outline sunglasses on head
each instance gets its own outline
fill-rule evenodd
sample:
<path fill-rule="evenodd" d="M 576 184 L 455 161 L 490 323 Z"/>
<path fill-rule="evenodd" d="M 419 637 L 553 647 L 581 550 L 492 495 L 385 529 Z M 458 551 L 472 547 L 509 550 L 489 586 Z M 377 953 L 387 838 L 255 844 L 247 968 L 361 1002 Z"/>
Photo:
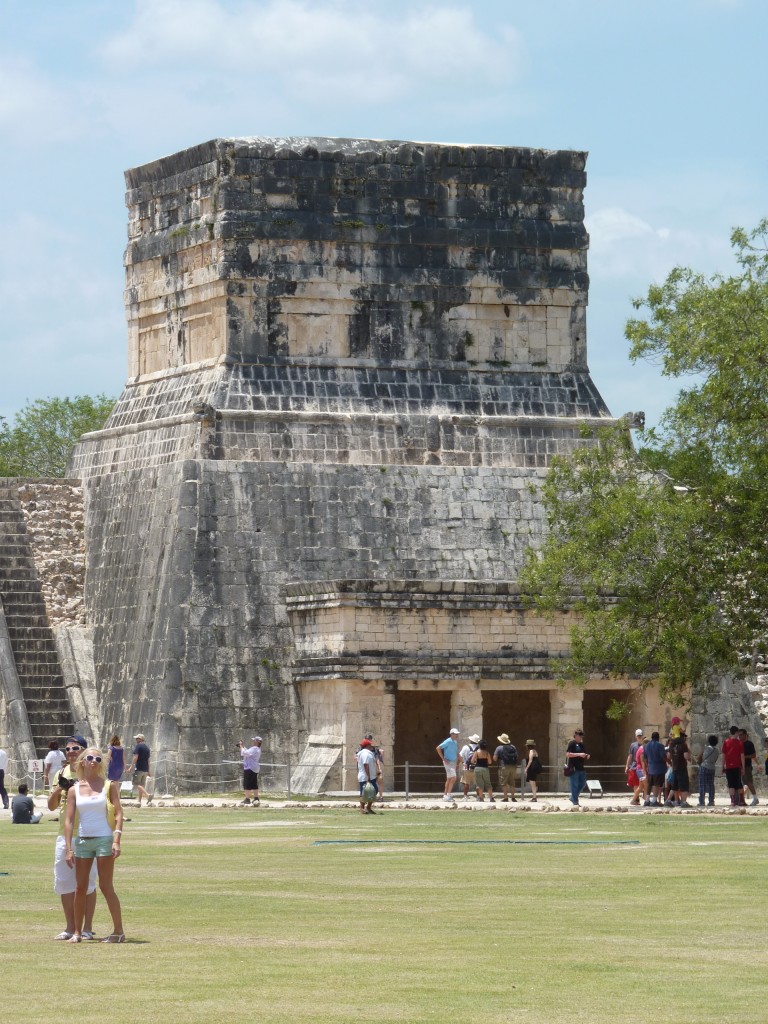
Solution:
<path fill-rule="evenodd" d="M 65 747 L 65 752 L 68 753 L 72 753 L 79 752 L 82 748 L 79 746 L 69 746 Z"/>
<path fill-rule="evenodd" d="M 102 763 L 102 757 L 98 755 L 93 755 L 89 754 L 85 756 L 85 762 L 96 763 Z"/>

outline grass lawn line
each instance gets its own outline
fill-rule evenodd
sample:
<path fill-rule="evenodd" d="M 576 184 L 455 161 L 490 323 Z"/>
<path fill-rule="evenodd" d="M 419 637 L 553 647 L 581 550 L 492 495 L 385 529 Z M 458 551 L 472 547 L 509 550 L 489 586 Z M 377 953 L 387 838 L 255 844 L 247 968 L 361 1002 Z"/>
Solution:
<path fill-rule="evenodd" d="M 720 1021 L 743 1023 L 744 1007 L 764 1002 L 766 967 L 761 891 L 768 861 L 762 820 L 629 816 L 606 823 L 590 815 L 536 820 L 534 815 L 439 815 L 427 812 L 390 812 L 367 820 L 347 809 L 278 811 L 243 830 L 237 811 L 172 809 L 157 811 L 125 834 L 125 853 L 115 872 L 130 942 L 120 947 L 51 943 L 62 917 L 52 890 L 53 829 L 0 829 L 0 871 L 0 926 L 9 976 L 17 976 L 42 960 L 56 963 L 56 978 L 89 993 L 89 1006 L 109 1006 L 110 1024 L 174 1015 L 191 1024 L 254 1011 L 267 1022 L 430 1021 L 448 1018 L 468 1024 L 491 1024 L 516 1018 L 550 1024 L 573 1019 L 609 1024 L 641 1011 L 659 1024 L 697 1022 L 716 1011 Z M 639 839 L 641 847 L 440 845 L 421 847 L 312 846 L 321 838 L 533 838 L 538 836 Z M 8 987 L 4 999 L 7 1019 L 24 1024 L 50 1023 L 50 993 Z M 101 899 L 97 911 L 98 932 L 105 933 L 109 919 Z M 652 953 L 638 945 L 641 933 L 656 937 Z"/>

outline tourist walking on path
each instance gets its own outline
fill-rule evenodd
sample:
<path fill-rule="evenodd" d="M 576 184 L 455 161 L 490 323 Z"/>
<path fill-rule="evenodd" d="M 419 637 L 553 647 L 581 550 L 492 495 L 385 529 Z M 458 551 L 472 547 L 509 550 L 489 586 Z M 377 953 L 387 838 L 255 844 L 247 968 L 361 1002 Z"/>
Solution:
<path fill-rule="evenodd" d="M 85 739 L 79 735 L 66 739 L 64 752 L 68 762 L 54 778 L 53 786 L 48 798 L 48 809 L 52 811 L 59 810 L 59 827 L 55 846 L 54 869 L 54 891 L 60 898 L 65 918 L 65 929 L 56 936 L 56 940 L 69 940 L 75 932 L 74 904 L 76 887 L 76 872 L 66 861 L 66 843 L 65 839 L 66 807 L 67 794 L 75 779 L 75 766 L 80 755 L 87 745 Z M 85 900 L 85 912 L 82 935 L 83 939 L 94 939 L 93 920 L 96 903 L 96 878 L 97 872 L 95 862 L 91 868 Z"/>
<path fill-rule="evenodd" d="M 69 942 L 78 943 L 82 941 L 87 889 L 91 870 L 95 859 L 100 888 L 112 917 L 112 933 L 101 941 L 107 943 L 125 943 L 120 902 L 114 888 L 113 879 L 115 862 L 120 855 L 123 818 L 118 782 L 106 779 L 106 760 L 99 748 L 91 746 L 81 753 L 76 764 L 76 780 L 69 790 L 67 796 L 65 827 L 66 861 L 76 872 L 76 887 L 74 905 L 75 928 Z M 75 829 L 76 814 L 79 823 Z"/>
<path fill-rule="evenodd" d="M 531 802 L 537 802 L 538 783 L 537 780 L 543 770 L 534 739 L 527 739 L 526 746 L 525 781 L 531 786 Z"/>
<path fill-rule="evenodd" d="M 459 729 L 451 728 L 448 738 L 443 741 L 436 747 L 436 751 L 443 764 L 446 776 L 443 800 L 448 801 L 453 801 L 453 792 L 457 779 L 457 769 L 459 757 L 459 749 L 458 745 Z"/>
<path fill-rule="evenodd" d="M 109 757 L 107 772 L 107 777 L 109 781 L 115 781 L 120 782 L 125 770 L 125 749 L 122 745 L 119 735 L 115 733 L 111 737 L 108 749 Z"/>
<path fill-rule="evenodd" d="M 366 738 L 361 743 L 356 758 L 358 769 L 358 780 L 360 792 L 360 813 L 374 814 L 372 804 L 378 792 L 376 773 L 376 760 L 372 747 L 372 742 Z"/>
<path fill-rule="evenodd" d="M 586 751 L 584 744 L 584 732 L 580 729 L 574 730 L 573 739 L 567 744 L 566 763 L 572 772 L 569 777 L 570 791 L 570 801 L 575 806 L 579 806 L 579 797 L 586 785 L 586 761 L 590 759 L 590 755 Z"/>
<path fill-rule="evenodd" d="M 51 741 L 49 744 L 49 750 L 44 759 L 44 767 L 43 780 L 45 788 L 49 787 L 51 781 L 64 766 L 66 763 L 66 755 L 60 750 L 58 741 Z"/>
<path fill-rule="evenodd" d="M 759 803 L 754 784 L 754 771 L 757 766 L 757 755 L 755 746 L 749 737 L 747 730 L 743 728 L 739 732 L 739 738 L 743 744 L 744 754 L 744 769 L 743 780 L 744 790 L 747 790 L 753 795 L 749 805 L 754 806 Z"/>
<path fill-rule="evenodd" d="M 493 761 L 499 765 L 499 783 L 502 794 L 502 802 L 516 802 L 516 787 L 515 778 L 519 758 L 516 747 L 512 743 L 507 733 L 503 733 L 497 737 L 498 745 L 494 752 Z"/>
<path fill-rule="evenodd" d="M 2 748 L 0 748 L 0 796 L 4 809 L 9 809 L 9 800 L 4 781 L 5 777 L 5 773 L 8 767 L 9 759 L 7 752 Z"/>
<path fill-rule="evenodd" d="M 714 733 L 708 736 L 707 743 L 697 759 L 699 767 L 698 778 L 698 805 L 704 807 L 706 797 L 710 807 L 715 805 L 715 775 L 717 763 L 719 757 L 718 738 Z"/>
<path fill-rule="evenodd" d="M 250 746 L 246 748 L 241 740 L 239 744 L 243 767 L 243 780 L 244 798 L 242 805 L 260 806 L 259 783 L 259 776 L 262 741 L 261 736 L 252 736 Z"/>
<path fill-rule="evenodd" d="M 477 747 L 472 756 L 471 760 L 474 766 L 475 772 L 476 798 L 479 802 L 484 802 L 484 792 L 488 793 L 490 802 L 495 802 L 492 785 L 490 771 L 492 756 L 485 741 L 481 739 L 478 743 Z"/>
<path fill-rule="evenodd" d="M 139 733 L 134 736 L 136 744 L 133 750 L 131 769 L 133 773 L 133 787 L 137 791 L 140 808 L 142 795 L 146 798 L 147 805 L 151 803 L 153 798 L 145 787 L 150 771 L 150 762 L 151 752 L 149 747 L 146 743 L 144 734 Z"/>
<path fill-rule="evenodd" d="M 480 738 L 479 734 L 474 734 L 469 737 L 467 742 L 462 747 L 459 753 L 459 757 L 462 767 L 461 783 L 463 791 L 463 800 L 468 799 L 470 788 L 475 790 L 475 771 L 472 756 L 477 748 Z"/>

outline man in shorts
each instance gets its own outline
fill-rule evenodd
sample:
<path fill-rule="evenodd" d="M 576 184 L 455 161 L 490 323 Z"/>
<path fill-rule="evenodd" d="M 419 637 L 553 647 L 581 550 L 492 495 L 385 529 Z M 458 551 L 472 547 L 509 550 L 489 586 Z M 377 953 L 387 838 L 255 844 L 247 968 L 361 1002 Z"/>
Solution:
<path fill-rule="evenodd" d="M 732 806 L 740 806 L 743 802 L 743 776 L 745 765 L 744 746 L 739 737 L 739 728 L 733 724 L 730 728 L 730 735 L 723 741 L 722 748 L 723 769 L 725 774 Z"/>
<path fill-rule="evenodd" d="M 260 806 L 259 787 L 259 774 L 262 740 L 261 736 L 252 736 L 251 741 L 251 746 L 246 748 L 240 741 L 240 751 L 243 763 L 243 780 L 244 798 L 242 805 Z"/>
<path fill-rule="evenodd" d="M 477 748 L 480 738 L 479 734 L 472 734 L 460 750 L 459 757 L 462 764 L 462 768 L 461 783 L 463 791 L 463 800 L 469 799 L 470 788 L 474 793 L 475 787 L 475 771 L 474 766 L 471 760 L 472 755 Z"/>
<path fill-rule="evenodd" d="M 65 942 L 71 938 L 75 931 L 74 904 L 76 885 L 75 868 L 66 864 L 66 845 L 64 833 L 67 792 L 76 779 L 74 766 L 80 754 L 88 745 L 82 736 L 73 736 L 66 740 L 64 753 L 68 761 L 54 778 L 52 788 L 48 800 L 48 808 L 52 811 L 59 810 L 59 828 L 56 840 L 54 864 L 54 890 L 60 897 L 65 919 L 65 929 L 54 938 Z M 95 858 L 92 865 L 88 884 L 84 922 L 82 934 L 83 940 L 95 939 L 93 928 L 93 919 L 96 902 L 97 863 Z"/>
<path fill-rule="evenodd" d="M 499 783 L 502 793 L 502 802 L 516 802 L 516 779 L 518 759 L 517 749 L 511 741 L 507 733 L 503 733 L 496 737 L 499 745 L 494 749 L 493 760 L 499 767 Z"/>
<path fill-rule="evenodd" d="M 643 759 L 646 772 L 646 783 L 650 806 L 656 806 L 663 803 L 663 797 L 664 779 L 667 768 L 667 754 L 664 746 L 660 741 L 658 731 L 654 731 L 649 742 L 643 747 Z"/>
<path fill-rule="evenodd" d="M 443 764 L 446 776 L 443 800 L 449 802 L 453 800 L 453 792 L 457 779 L 457 768 L 459 756 L 458 738 L 460 734 L 458 729 L 452 728 L 449 733 L 449 737 L 436 747 L 436 751 Z"/>
<path fill-rule="evenodd" d="M 146 743 L 144 734 L 136 734 L 134 738 L 136 742 L 133 752 L 132 762 L 129 770 L 133 770 L 133 786 L 137 793 L 140 808 L 142 795 L 146 798 L 147 805 L 151 803 L 153 798 L 144 786 L 150 773 L 150 760 L 151 752 L 149 747 Z"/>

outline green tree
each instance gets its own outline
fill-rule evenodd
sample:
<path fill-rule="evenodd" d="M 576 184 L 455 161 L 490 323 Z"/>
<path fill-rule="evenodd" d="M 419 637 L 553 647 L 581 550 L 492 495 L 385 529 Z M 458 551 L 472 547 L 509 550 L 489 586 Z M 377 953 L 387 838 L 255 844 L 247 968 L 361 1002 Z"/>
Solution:
<path fill-rule="evenodd" d="M 15 416 L 12 425 L 0 417 L 0 476 L 39 477 L 62 477 L 66 475 L 68 462 L 75 444 L 83 433 L 100 429 L 106 421 L 114 405 L 114 400 L 102 394 L 94 397 L 78 396 L 71 398 L 50 398 L 29 403 Z"/>
<path fill-rule="evenodd" d="M 739 270 L 734 276 L 706 276 L 678 267 L 633 305 L 645 315 L 629 321 L 626 328 L 632 359 L 658 360 L 663 374 L 684 384 L 656 430 L 642 431 L 637 452 L 626 429 L 599 431 L 585 439 L 585 446 L 570 459 L 556 459 L 542 492 L 550 532 L 540 551 L 530 551 L 521 581 L 544 611 L 567 605 L 579 612 L 579 623 L 573 628 L 571 657 L 562 665 L 562 675 L 583 680 L 595 672 L 658 681 L 665 697 L 678 697 L 688 685 L 701 686 L 717 672 L 742 670 L 764 652 L 768 630 L 768 551 L 765 489 L 768 477 L 768 220 L 748 234 L 739 229 L 731 235 Z"/>

